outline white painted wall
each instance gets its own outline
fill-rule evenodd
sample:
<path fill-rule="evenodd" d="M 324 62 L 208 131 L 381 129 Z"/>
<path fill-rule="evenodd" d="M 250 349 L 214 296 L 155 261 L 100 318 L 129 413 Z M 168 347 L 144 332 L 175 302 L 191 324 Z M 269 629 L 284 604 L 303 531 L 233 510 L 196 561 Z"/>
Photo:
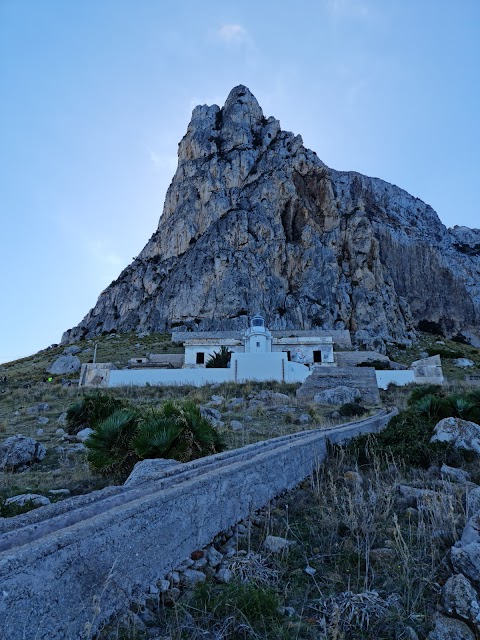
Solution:
<path fill-rule="evenodd" d="M 403 386 L 416 381 L 414 371 L 410 370 L 379 370 L 375 372 L 377 380 L 377 386 L 382 389 L 387 389 L 388 385 L 392 383 L 398 386 Z"/>
<path fill-rule="evenodd" d="M 287 355 L 281 352 L 275 353 L 240 353 L 232 355 L 231 367 L 238 382 L 250 380 L 264 381 L 271 380 L 282 381 L 284 378 L 284 368 L 288 365 Z"/>
<path fill-rule="evenodd" d="M 298 382 L 303 383 L 310 374 L 311 372 L 306 365 L 294 362 L 287 362 L 285 369 L 285 382 L 293 383 Z"/>
<path fill-rule="evenodd" d="M 267 334 L 263 332 L 257 332 L 249 335 L 246 341 L 245 346 L 245 351 L 252 353 L 260 353 L 264 354 L 271 351 L 271 340 L 269 340 Z"/>
<path fill-rule="evenodd" d="M 273 345 L 273 352 L 279 352 L 283 351 L 285 352 L 290 351 L 291 357 L 293 359 L 297 350 L 298 349 L 304 356 L 304 361 L 306 364 L 314 362 L 314 351 L 321 351 L 321 362 L 328 363 L 334 363 L 334 356 L 333 345 L 321 343 L 315 344 L 307 344 L 293 341 L 289 344 L 287 343 L 277 344 Z"/>
<path fill-rule="evenodd" d="M 172 385 L 188 385 L 201 386 L 207 384 L 230 382 L 234 380 L 232 368 L 221 369 L 200 367 L 191 369 L 166 369 L 116 370 L 111 372 L 108 387 L 115 387 L 128 385 L 141 386 L 145 386 L 147 383 L 153 386 Z"/>

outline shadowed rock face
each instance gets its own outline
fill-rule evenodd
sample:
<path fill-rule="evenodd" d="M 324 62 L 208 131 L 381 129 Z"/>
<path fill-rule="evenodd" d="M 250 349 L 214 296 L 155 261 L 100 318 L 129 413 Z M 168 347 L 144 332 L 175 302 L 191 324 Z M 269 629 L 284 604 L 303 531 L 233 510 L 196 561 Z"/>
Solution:
<path fill-rule="evenodd" d="M 137 330 L 158 331 L 181 325 L 195 329 L 237 329 L 246 326 L 246 316 L 260 310 L 271 328 L 321 328 L 348 329 L 358 343 L 382 350 L 385 341 L 408 342 L 415 337 L 414 327 L 422 320 L 437 323 L 448 333 L 478 334 L 480 321 L 480 231 L 458 227 L 447 231 L 432 208 L 394 185 L 353 172 L 338 172 L 327 167 L 314 153 L 303 146 L 301 137 L 281 130 L 278 120 L 265 117 L 256 99 L 245 86 L 233 88 L 223 108 L 203 105 L 195 108 L 186 134 L 180 143 L 178 167 L 168 191 L 158 227 L 138 257 L 101 294 L 97 303 L 78 326 L 64 333 L 63 343 L 113 330 Z"/>

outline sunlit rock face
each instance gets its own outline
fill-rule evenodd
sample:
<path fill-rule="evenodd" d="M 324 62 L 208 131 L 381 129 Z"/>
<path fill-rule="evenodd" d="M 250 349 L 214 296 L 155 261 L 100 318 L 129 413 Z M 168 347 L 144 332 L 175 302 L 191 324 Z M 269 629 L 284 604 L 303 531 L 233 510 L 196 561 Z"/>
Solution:
<path fill-rule="evenodd" d="M 139 255 L 100 296 L 97 303 L 78 326 L 64 333 L 64 343 L 114 330 L 163 331 L 181 325 L 199 330 L 236 329 L 246 326 L 246 315 L 261 312 L 271 329 L 319 327 L 350 330 L 356 343 L 382 350 L 386 342 L 406 343 L 415 338 L 415 327 L 422 321 L 435 322 L 448 334 L 478 335 L 480 320 L 480 231 L 457 227 L 447 230 L 431 207 L 394 185 L 353 172 L 341 172 L 328 168 L 313 151 L 304 148 L 301 137 L 282 130 L 277 119 L 265 117 L 255 97 L 244 85 L 233 88 L 223 108 L 203 105 L 195 108 L 186 133 L 179 146 L 178 167 L 166 196 L 164 210 L 157 229 Z"/>

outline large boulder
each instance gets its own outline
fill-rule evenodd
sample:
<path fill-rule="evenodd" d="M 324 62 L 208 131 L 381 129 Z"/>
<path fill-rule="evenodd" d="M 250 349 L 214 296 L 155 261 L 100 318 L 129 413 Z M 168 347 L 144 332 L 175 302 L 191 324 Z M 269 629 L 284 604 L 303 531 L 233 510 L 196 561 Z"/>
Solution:
<path fill-rule="evenodd" d="M 464 368 L 471 367 L 475 366 L 475 364 L 472 360 L 465 358 L 458 358 L 453 360 L 453 364 L 458 367 Z"/>
<path fill-rule="evenodd" d="M 80 370 L 81 366 L 81 361 L 77 356 L 73 355 L 61 355 L 45 370 L 49 373 L 57 375 L 65 374 L 74 373 Z"/>
<path fill-rule="evenodd" d="M 459 620 L 448 618 L 442 615 L 437 615 L 435 619 L 435 626 L 428 636 L 428 640 L 475 640 L 475 635 L 465 623 Z"/>
<path fill-rule="evenodd" d="M 467 578 L 462 573 L 449 577 L 442 590 L 442 601 L 444 609 L 448 615 L 470 622 L 478 626 L 480 621 L 480 605 L 477 592 Z"/>
<path fill-rule="evenodd" d="M 440 420 L 435 427 L 433 436 L 429 442 L 440 442 L 452 444 L 456 448 L 480 453 L 480 425 L 475 423 L 457 418 L 451 417 Z"/>
<path fill-rule="evenodd" d="M 44 445 L 32 438 L 18 434 L 8 438 L 0 445 L 0 471 L 22 471 L 35 462 L 39 462 L 46 456 L 46 450 Z"/>
<path fill-rule="evenodd" d="M 358 389 L 345 386 L 338 386 L 336 387 L 327 389 L 315 394 L 313 400 L 320 404 L 336 406 L 354 402 L 359 399 L 361 395 Z"/>
<path fill-rule="evenodd" d="M 480 545 L 477 541 L 467 544 L 458 543 L 451 548 L 451 561 L 455 571 L 464 575 L 478 587 L 480 586 Z"/>

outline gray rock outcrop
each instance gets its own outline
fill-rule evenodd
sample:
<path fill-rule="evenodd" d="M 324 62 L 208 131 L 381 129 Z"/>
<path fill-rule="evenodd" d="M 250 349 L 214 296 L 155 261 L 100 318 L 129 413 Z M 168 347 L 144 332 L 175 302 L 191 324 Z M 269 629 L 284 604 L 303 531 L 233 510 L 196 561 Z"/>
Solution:
<path fill-rule="evenodd" d="M 23 471 L 35 462 L 40 462 L 46 456 L 46 450 L 44 445 L 32 438 L 18 434 L 8 438 L 4 442 L 0 444 L 0 471 Z"/>
<path fill-rule="evenodd" d="M 451 417 L 440 420 L 434 428 L 434 434 L 431 438 L 430 442 L 437 442 L 450 443 L 456 448 L 463 449 L 480 453 L 480 425 L 475 423 L 457 418 Z"/>
<path fill-rule="evenodd" d="M 442 589 L 442 601 L 445 611 L 450 615 L 460 618 L 465 621 L 474 623 L 478 627 L 480 620 L 480 605 L 477 592 L 468 580 L 460 573 L 449 578 Z"/>
<path fill-rule="evenodd" d="M 358 389 L 339 385 L 333 388 L 326 389 L 314 395 L 313 400 L 318 403 L 321 404 L 338 406 L 347 403 L 351 403 L 360 399 L 360 393 Z"/>
<path fill-rule="evenodd" d="M 475 640 L 475 635 L 464 622 L 437 614 L 435 621 L 435 626 L 428 636 L 428 640 Z"/>
<path fill-rule="evenodd" d="M 137 258 L 102 292 L 95 306 L 78 325 L 63 334 L 63 344 L 112 331 L 159 331 L 182 325 L 186 329 L 215 330 L 244 328 L 247 315 L 260 310 L 271 328 L 322 328 L 350 330 L 357 343 L 385 353 L 385 342 L 410 343 L 418 323 L 433 323 L 448 334 L 461 332 L 466 336 L 477 336 L 480 323 L 480 231 L 457 227 L 448 231 L 430 206 L 396 186 L 358 173 L 330 169 L 310 150 L 304 147 L 301 136 L 282 130 L 276 118 L 266 118 L 254 96 L 245 86 L 234 87 L 223 106 L 196 106 L 186 133 L 179 146 L 177 170 L 168 191 L 158 227 Z"/>
<path fill-rule="evenodd" d="M 81 367 L 81 361 L 77 356 L 73 355 L 64 355 L 60 356 L 52 363 L 51 363 L 46 370 L 49 373 L 57 375 L 72 373 L 79 371 Z"/>
<path fill-rule="evenodd" d="M 316 367 L 301 386 L 296 390 L 296 397 L 305 401 L 312 400 L 323 403 L 327 400 L 330 405 L 334 399 L 340 404 L 358 399 L 365 404 L 371 405 L 380 404 L 380 397 L 374 368 L 366 367 L 353 368 L 347 367 Z M 336 395 L 335 391 L 340 388 L 341 393 Z"/>

